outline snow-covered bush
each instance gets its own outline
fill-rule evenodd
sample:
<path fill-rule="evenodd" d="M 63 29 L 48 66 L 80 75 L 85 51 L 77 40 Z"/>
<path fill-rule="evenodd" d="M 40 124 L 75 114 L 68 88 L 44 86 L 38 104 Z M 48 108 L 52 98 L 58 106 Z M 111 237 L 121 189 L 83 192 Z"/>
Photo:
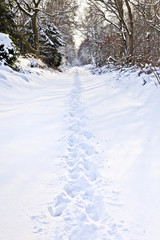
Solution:
<path fill-rule="evenodd" d="M 2 33 L 0 33 L 0 63 L 4 63 L 6 65 L 13 66 L 13 65 L 17 58 L 18 54 L 17 48 L 14 44 L 10 38 L 8 34 Z"/>

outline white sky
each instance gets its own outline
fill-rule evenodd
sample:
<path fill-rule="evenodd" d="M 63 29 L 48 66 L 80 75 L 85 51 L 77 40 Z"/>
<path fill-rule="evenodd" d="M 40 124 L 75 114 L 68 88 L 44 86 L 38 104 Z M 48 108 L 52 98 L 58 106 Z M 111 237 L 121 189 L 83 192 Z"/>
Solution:
<path fill-rule="evenodd" d="M 77 15 L 77 18 L 79 18 L 83 16 L 85 11 L 85 9 L 87 6 L 86 0 L 78 0 L 79 7 Z M 83 40 L 84 38 L 80 32 L 75 30 L 75 34 L 74 38 L 76 47 L 78 50 L 78 48 Z"/>

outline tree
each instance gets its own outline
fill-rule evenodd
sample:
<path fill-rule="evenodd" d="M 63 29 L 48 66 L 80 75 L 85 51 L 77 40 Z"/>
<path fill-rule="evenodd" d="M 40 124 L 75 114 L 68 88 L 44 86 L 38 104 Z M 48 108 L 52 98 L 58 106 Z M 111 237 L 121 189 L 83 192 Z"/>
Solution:
<path fill-rule="evenodd" d="M 45 61 L 49 67 L 55 66 L 59 66 L 61 62 L 62 58 L 62 57 L 59 51 L 58 53 L 58 48 L 63 46 L 64 43 L 58 30 L 54 25 L 53 23 L 45 23 L 41 28 L 39 32 L 40 50 L 40 55 Z"/>
<path fill-rule="evenodd" d="M 137 40 L 136 45 L 136 49 L 135 53 L 140 62 L 148 63 L 152 63 L 153 65 L 157 65 L 160 54 L 160 48 L 159 50 L 160 42 L 160 1 L 150 0 L 135 0 L 132 4 L 135 10 L 135 15 L 136 17 L 134 21 L 135 21 L 135 39 Z"/>
<path fill-rule="evenodd" d="M 87 0 L 90 6 L 94 11 L 95 16 L 99 16 L 102 21 L 97 28 L 101 28 L 102 24 L 106 26 L 107 32 L 106 36 L 113 36 L 113 34 L 117 44 L 111 46 L 120 53 L 115 56 L 124 64 L 134 64 L 140 62 L 140 61 L 145 62 L 158 62 L 160 37 L 160 1 L 150 0 Z"/>
<path fill-rule="evenodd" d="M 6 5 L 5 0 L 0 0 L 0 32 L 7 33 L 11 35 L 13 35 L 14 29 L 15 29 L 14 16 L 13 12 L 9 9 L 8 5 Z"/>
<path fill-rule="evenodd" d="M 17 32 L 19 36 L 20 41 L 21 49 L 24 53 L 28 52 L 36 54 L 40 56 L 45 55 L 43 55 L 48 43 L 47 42 L 46 37 L 50 39 L 50 42 L 55 43 L 52 46 L 52 52 L 55 58 L 55 64 L 58 60 L 58 63 L 62 57 L 62 55 L 69 54 L 68 49 L 72 47 L 69 47 L 69 43 L 74 48 L 73 41 L 73 26 L 76 6 L 76 1 L 66 0 L 52 0 L 54 1 L 48 0 L 45 1 L 41 0 L 32 0 L 34 1 L 28 0 L 29 1 L 21 0 L 7 0 L 10 1 L 15 1 L 17 9 L 16 10 L 16 14 Z M 49 26 L 48 24 L 52 25 L 52 28 L 54 37 L 49 36 Z M 63 45 L 63 53 L 62 50 L 62 45 L 59 40 L 60 37 L 67 44 Z M 47 53 L 45 57 L 46 59 L 49 58 Z M 56 44 L 57 41 L 61 44 Z M 51 48 L 51 45 L 47 47 Z M 61 46 L 61 52 L 59 50 Z"/>
<path fill-rule="evenodd" d="M 64 42 L 65 42 L 65 44 L 61 50 L 61 51 L 64 56 L 65 61 L 69 62 L 70 64 L 74 64 L 74 58 L 76 58 L 76 53 L 74 41 L 74 36 L 76 24 L 76 13 L 78 6 L 77 1 L 75 0 L 47 0 L 47 4 L 45 4 L 44 9 L 45 12 L 48 17 L 49 21 L 55 23 L 53 24 L 57 27 L 61 34 Z"/>
<path fill-rule="evenodd" d="M 4 33 L 0 33 L 0 62 L 11 67 L 13 67 L 14 64 L 17 58 L 18 54 L 17 48 L 16 47 L 12 40 L 10 39 L 9 35 Z"/>
<path fill-rule="evenodd" d="M 101 65 L 103 61 L 104 54 L 101 50 L 103 39 L 104 41 L 105 33 L 105 27 L 104 27 L 100 17 L 94 13 L 96 9 L 92 8 L 95 6 L 91 6 L 87 8 L 87 9 L 84 16 L 81 18 L 81 22 L 79 26 L 79 30 L 83 36 L 84 40 L 81 45 L 78 54 L 79 59 L 81 63 L 83 62 L 90 63 L 98 65 Z M 84 54 L 86 50 L 87 57 L 86 58 Z"/>
<path fill-rule="evenodd" d="M 85 65 L 93 63 L 93 60 L 91 51 L 90 47 L 92 44 L 89 39 L 85 39 L 81 44 L 78 51 L 77 58 L 78 56 L 78 61 L 80 65 Z"/>
<path fill-rule="evenodd" d="M 32 27 L 34 38 L 34 46 L 38 53 L 39 53 L 39 40 L 38 29 L 37 22 L 38 14 L 40 10 L 40 4 L 42 0 L 38 0 L 28 1 L 28 2 L 24 0 L 15 0 L 16 3 L 20 11 L 21 11 L 26 15 L 28 16 L 31 21 L 32 25 Z"/>
<path fill-rule="evenodd" d="M 128 58 L 132 59 L 134 49 L 133 44 L 133 33 L 134 35 L 133 29 L 134 31 L 133 24 L 133 15 L 131 5 L 129 1 L 130 0 L 112 0 L 108 1 L 104 0 L 88 0 L 88 2 L 96 8 L 100 17 L 109 24 L 110 24 L 114 27 L 115 31 L 121 35 L 121 53 L 120 51 L 121 56 L 124 56 Z"/>

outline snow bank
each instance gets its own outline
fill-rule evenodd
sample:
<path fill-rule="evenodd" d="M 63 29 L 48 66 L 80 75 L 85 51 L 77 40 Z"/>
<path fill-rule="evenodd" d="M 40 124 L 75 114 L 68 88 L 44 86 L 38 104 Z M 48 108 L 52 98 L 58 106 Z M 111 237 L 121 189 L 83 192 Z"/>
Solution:
<path fill-rule="evenodd" d="M 33 57 L 31 54 L 30 56 L 26 57 L 21 56 L 18 58 L 17 67 L 19 67 L 22 71 L 26 71 L 29 68 L 42 68 L 40 69 L 46 68 L 47 70 L 47 66 L 41 61 L 41 59 Z"/>

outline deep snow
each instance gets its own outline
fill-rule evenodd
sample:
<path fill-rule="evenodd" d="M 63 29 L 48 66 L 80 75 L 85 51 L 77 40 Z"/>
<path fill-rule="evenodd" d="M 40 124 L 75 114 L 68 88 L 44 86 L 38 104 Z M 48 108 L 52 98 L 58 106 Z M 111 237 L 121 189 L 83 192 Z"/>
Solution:
<path fill-rule="evenodd" d="M 154 75 L 142 75 L 138 78 L 138 70 L 133 68 L 122 71 L 110 71 L 102 75 L 92 75 L 88 67 L 74 67 L 63 73 L 57 73 L 53 71 L 28 67 L 28 60 L 22 60 L 24 72 L 18 73 L 5 66 L 0 66 L 0 190 L 1 194 L 0 201 L 0 240 L 7 240 L 98 240 L 159 240 L 160 232 L 160 164 L 159 157 L 160 127 L 159 88 L 155 84 Z M 147 84 L 143 86 L 143 78 L 147 79 Z"/>

